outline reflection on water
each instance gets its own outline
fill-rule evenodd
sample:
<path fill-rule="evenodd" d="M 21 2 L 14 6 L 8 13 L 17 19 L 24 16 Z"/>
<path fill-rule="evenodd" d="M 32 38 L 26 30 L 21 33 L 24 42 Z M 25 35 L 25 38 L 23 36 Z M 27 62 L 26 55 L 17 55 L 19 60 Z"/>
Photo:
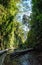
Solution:
<path fill-rule="evenodd" d="M 17 58 L 12 57 L 14 58 L 10 58 L 10 56 L 6 56 L 4 63 L 4 65 L 42 65 L 42 53 L 31 53 L 33 52 L 30 53 L 16 57 Z"/>

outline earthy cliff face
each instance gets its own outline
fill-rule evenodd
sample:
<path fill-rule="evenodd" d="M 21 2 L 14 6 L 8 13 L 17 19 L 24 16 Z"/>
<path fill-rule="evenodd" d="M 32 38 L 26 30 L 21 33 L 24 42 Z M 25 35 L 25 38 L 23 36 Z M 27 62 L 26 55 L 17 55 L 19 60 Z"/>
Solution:
<path fill-rule="evenodd" d="M 38 44 L 33 48 L 38 51 L 42 51 L 42 44 Z"/>

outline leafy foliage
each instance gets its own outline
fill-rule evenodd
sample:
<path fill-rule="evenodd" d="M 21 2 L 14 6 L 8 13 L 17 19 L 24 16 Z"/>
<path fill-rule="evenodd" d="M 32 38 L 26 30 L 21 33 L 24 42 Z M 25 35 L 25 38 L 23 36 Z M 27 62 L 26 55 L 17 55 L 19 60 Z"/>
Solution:
<path fill-rule="evenodd" d="M 18 4 L 16 3 L 20 1 L 18 0 L 19 1 L 11 0 L 0 0 L 0 45 L 1 49 L 12 47 L 14 42 L 14 19 L 18 11 L 18 8 L 16 4 Z"/>
<path fill-rule="evenodd" d="M 42 0 L 38 1 L 40 0 L 32 0 L 32 8 L 31 21 L 29 21 L 31 29 L 30 30 L 28 33 L 27 39 L 26 42 L 29 48 L 30 47 L 35 47 L 35 45 L 40 45 L 38 46 L 42 45 L 42 6 L 41 8 L 42 4 Z"/>

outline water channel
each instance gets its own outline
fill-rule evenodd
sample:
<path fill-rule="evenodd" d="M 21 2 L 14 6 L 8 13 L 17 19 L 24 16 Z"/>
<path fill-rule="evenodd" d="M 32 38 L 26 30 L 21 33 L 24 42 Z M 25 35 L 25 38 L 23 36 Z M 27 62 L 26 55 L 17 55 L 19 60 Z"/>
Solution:
<path fill-rule="evenodd" d="M 4 65 L 42 65 L 42 52 L 29 52 L 29 53 L 19 56 L 15 57 L 11 57 L 10 59 L 10 55 L 8 55 L 6 56 L 4 61 Z"/>

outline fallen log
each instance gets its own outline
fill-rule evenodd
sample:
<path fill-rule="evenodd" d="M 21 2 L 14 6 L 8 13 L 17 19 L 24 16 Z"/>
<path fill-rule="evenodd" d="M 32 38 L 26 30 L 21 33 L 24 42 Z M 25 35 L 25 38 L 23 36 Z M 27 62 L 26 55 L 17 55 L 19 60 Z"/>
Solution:
<path fill-rule="evenodd" d="M 7 52 L 9 49 L 4 49 L 6 50 L 0 50 L 0 55 L 1 55 Z"/>
<path fill-rule="evenodd" d="M 34 50 L 33 48 L 28 48 L 30 49 L 20 50 L 16 51 L 10 54 L 10 58 L 13 58 L 14 56 L 14 58 L 18 56 L 23 55 L 31 51 L 35 51 Z"/>

